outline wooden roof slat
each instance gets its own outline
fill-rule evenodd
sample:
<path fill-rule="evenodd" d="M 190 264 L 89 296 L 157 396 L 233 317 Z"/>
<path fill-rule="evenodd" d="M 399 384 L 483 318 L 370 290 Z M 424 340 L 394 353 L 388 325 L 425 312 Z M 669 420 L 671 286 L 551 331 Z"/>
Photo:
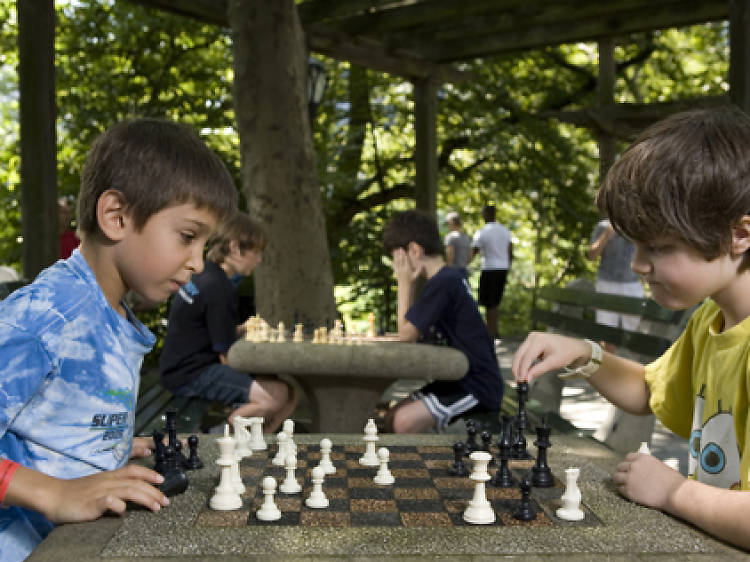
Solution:
<path fill-rule="evenodd" d="M 227 13 L 228 9 L 228 0 L 129 0 L 130 2 L 158 8 L 167 11 L 200 20 L 209 23 L 225 27 L 229 26 Z"/>

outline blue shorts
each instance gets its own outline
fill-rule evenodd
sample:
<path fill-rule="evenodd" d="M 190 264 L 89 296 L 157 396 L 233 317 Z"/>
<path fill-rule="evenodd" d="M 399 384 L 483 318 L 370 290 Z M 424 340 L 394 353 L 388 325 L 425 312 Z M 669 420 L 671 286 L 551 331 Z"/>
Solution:
<path fill-rule="evenodd" d="M 205 368 L 196 380 L 172 391 L 176 396 L 197 397 L 220 402 L 227 405 L 245 403 L 249 402 L 250 390 L 253 379 L 252 375 L 235 371 L 227 365 L 216 363 Z"/>

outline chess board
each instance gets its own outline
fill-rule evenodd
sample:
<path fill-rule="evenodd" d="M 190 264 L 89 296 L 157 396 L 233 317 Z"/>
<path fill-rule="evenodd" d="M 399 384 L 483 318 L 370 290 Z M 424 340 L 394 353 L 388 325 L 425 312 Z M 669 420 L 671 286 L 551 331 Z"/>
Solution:
<path fill-rule="evenodd" d="M 264 476 L 273 476 L 280 485 L 286 475 L 285 469 L 271 464 L 275 447 L 267 451 L 255 453 L 241 462 L 240 473 L 246 488 L 241 509 L 232 511 L 215 511 L 205 506 L 196 520 L 196 527 L 272 526 L 279 527 L 430 527 L 476 526 L 465 522 L 461 516 L 474 492 L 475 483 L 467 477 L 450 476 L 448 469 L 453 462 L 453 448 L 446 446 L 390 446 L 389 468 L 396 482 L 389 486 L 377 485 L 372 481 L 378 467 L 362 467 L 358 461 L 364 451 L 362 446 L 335 446 L 330 456 L 338 472 L 326 476 L 323 488 L 330 505 L 323 509 L 308 508 L 304 503 L 312 488 L 310 471 L 321 459 L 318 445 L 298 445 L 296 478 L 303 488 L 301 494 L 287 495 L 277 491 L 274 499 L 282 514 L 281 520 L 262 522 L 254 514 L 264 500 L 260 484 Z M 497 488 L 487 483 L 486 494 L 497 516 L 494 526 L 596 526 L 602 523 L 584 504 L 585 518 L 578 522 L 562 521 L 554 515 L 565 487 L 557 480 L 552 488 L 533 488 L 531 504 L 538 516 L 533 521 L 522 521 L 513 517 L 521 495 L 519 488 Z M 534 461 L 513 460 L 509 464 L 514 476 L 518 481 L 533 467 Z"/>

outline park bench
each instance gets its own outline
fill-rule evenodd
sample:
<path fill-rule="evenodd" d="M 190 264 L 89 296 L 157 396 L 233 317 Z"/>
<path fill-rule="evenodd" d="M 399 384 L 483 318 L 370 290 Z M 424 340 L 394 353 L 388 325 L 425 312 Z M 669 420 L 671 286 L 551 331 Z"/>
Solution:
<path fill-rule="evenodd" d="M 163 432 L 166 418 L 165 413 L 171 409 L 177 410 L 177 432 L 188 434 L 205 432 L 211 427 L 220 423 L 225 419 L 223 408 L 219 403 L 194 397 L 180 397 L 174 395 L 160 384 L 158 368 L 143 368 L 141 375 L 141 380 L 136 408 L 134 435 L 149 436 L 156 429 Z"/>
<path fill-rule="evenodd" d="M 595 292 L 590 281 L 576 280 L 566 287 L 543 287 L 538 290 L 536 304 L 532 311 L 532 319 L 535 327 L 544 326 L 548 330 L 568 335 L 591 339 L 598 342 L 605 341 L 615 345 L 617 354 L 644 363 L 650 362 L 664 353 L 683 330 L 694 308 L 682 311 L 674 311 L 663 308 L 651 299 L 599 293 Z M 641 441 L 649 441 L 654 427 L 654 416 L 634 416 L 618 410 L 595 435 L 615 450 L 622 452 L 636 450 Z M 546 376 L 535 380 L 534 394 L 549 411 L 558 412 L 564 383 L 558 376 Z M 641 316 L 636 332 L 597 323 L 595 319 L 596 309 Z"/>

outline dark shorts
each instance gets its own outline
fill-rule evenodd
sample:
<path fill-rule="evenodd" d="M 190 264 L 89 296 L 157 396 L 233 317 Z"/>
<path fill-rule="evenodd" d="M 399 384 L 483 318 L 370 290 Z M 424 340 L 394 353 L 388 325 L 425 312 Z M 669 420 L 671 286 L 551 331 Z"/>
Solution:
<path fill-rule="evenodd" d="M 433 381 L 412 394 L 410 398 L 423 402 L 436 422 L 436 429 L 442 429 L 464 413 L 473 409 L 480 403 L 472 394 L 466 392 L 454 381 Z"/>
<path fill-rule="evenodd" d="M 235 371 L 227 365 L 216 363 L 205 368 L 197 379 L 188 384 L 173 390 L 173 394 L 178 396 L 197 397 L 220 402 L 227 405 L 249 402 L 250 387 L 254 379 L 250 374 Z"/>
<path fill-rule="evenodd" d="M 493 308 L 499 306 L 502 298 L 507 278 L 508 270 L 483 270 L 481 273 L 479 287 L 479 304 L 485 307 Z"/>

